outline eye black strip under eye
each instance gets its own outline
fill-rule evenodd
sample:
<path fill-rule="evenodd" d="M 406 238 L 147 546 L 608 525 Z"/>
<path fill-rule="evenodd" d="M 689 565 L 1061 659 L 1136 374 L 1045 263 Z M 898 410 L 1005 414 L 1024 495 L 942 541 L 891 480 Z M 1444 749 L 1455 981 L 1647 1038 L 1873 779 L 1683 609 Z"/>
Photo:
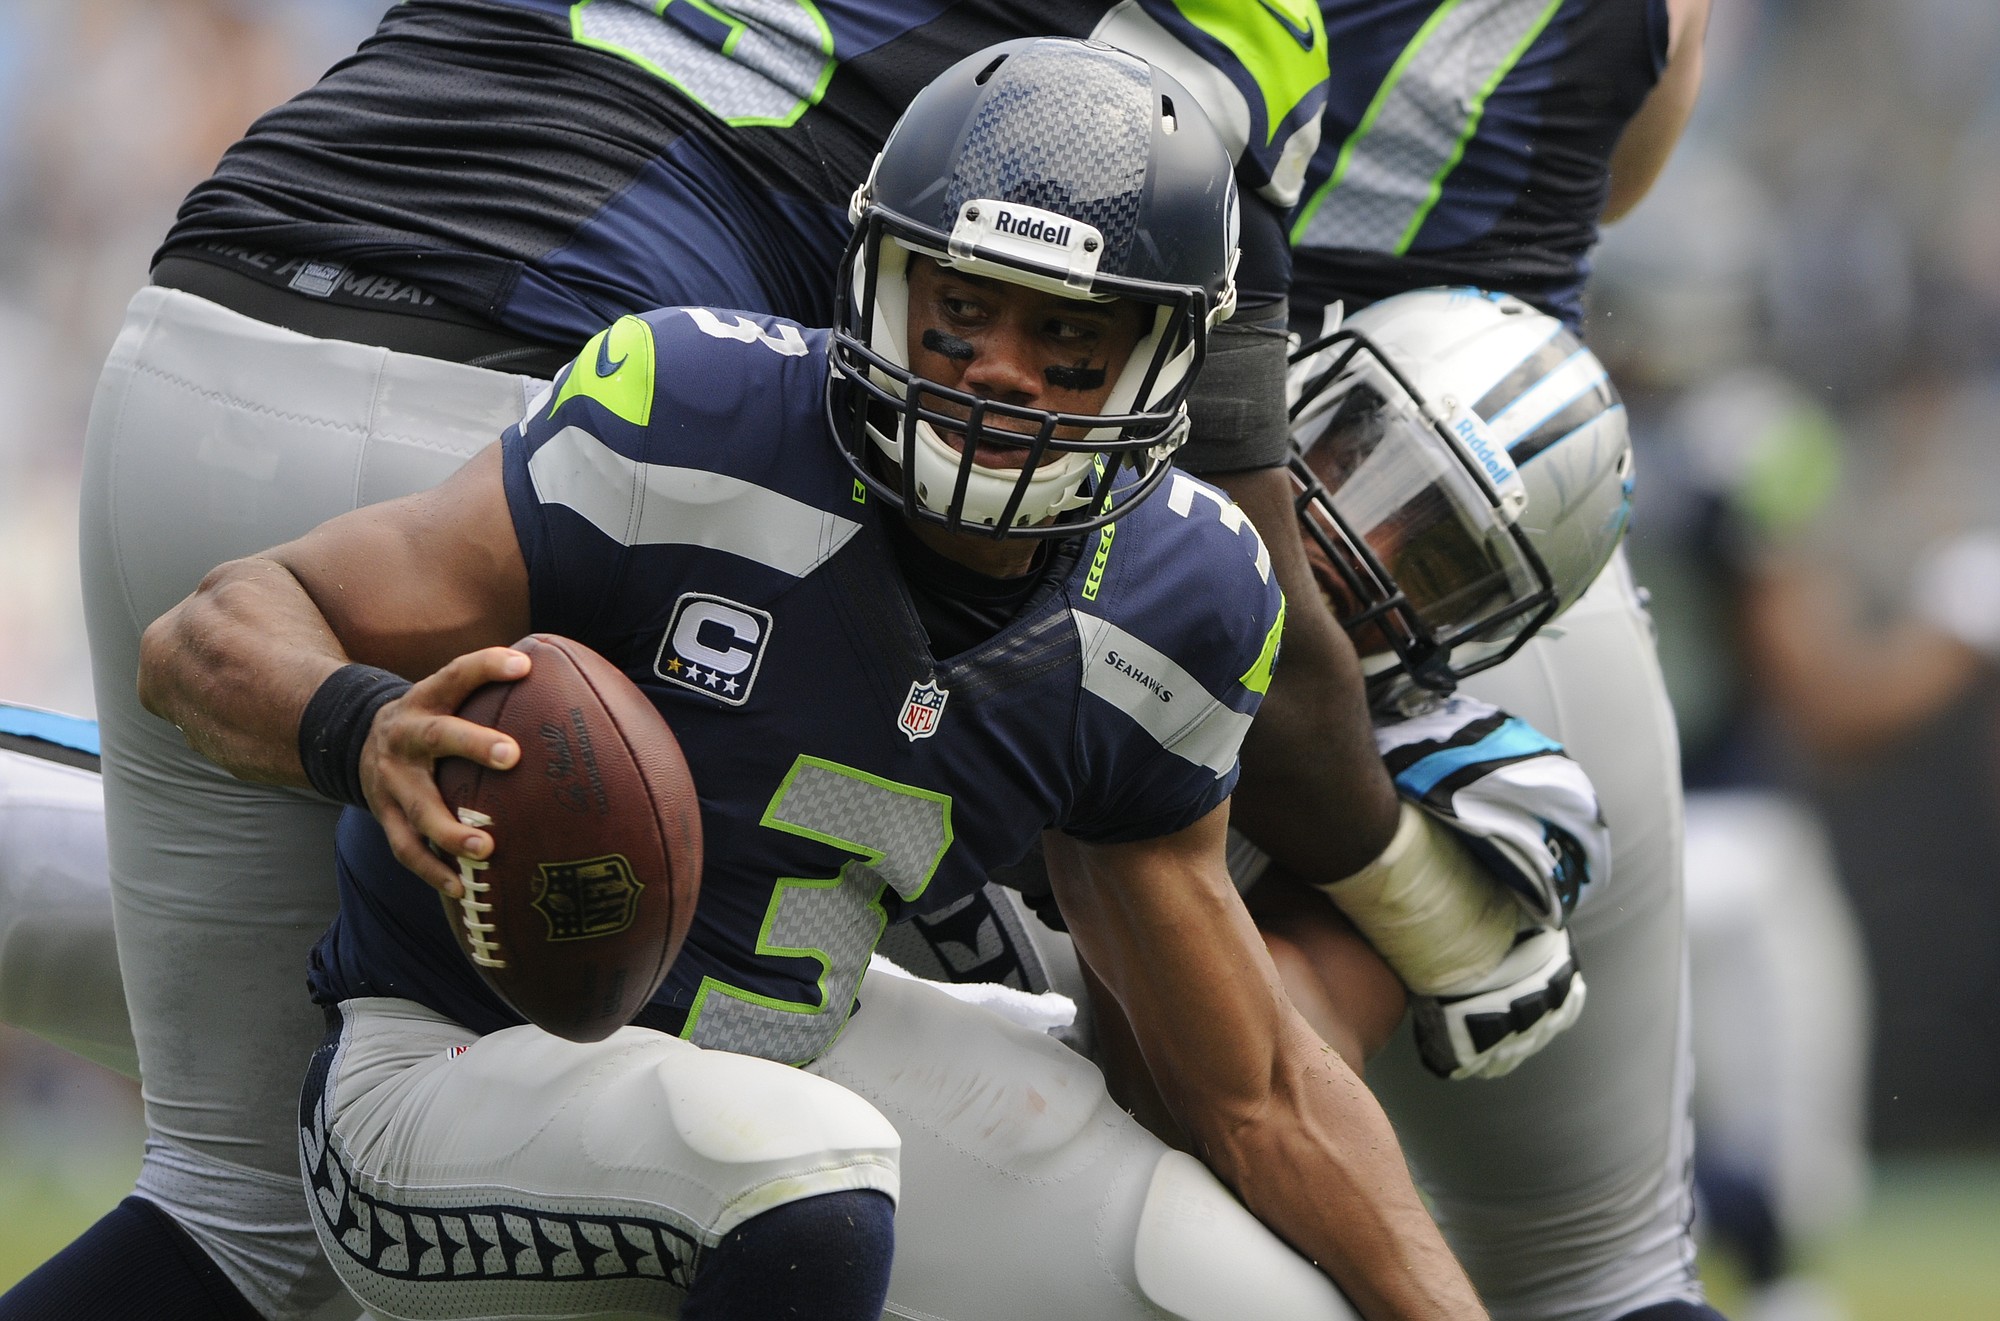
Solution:
<path fill-rule="evenodd" d="M 949 359 L 963 361 L 972 359 L 975 355 L 975 348 L 970 342 L 934 328 L 929 328 L 922 333 L 921 342 L 926 349 Z"/>
<path fill-rule="evenodd" d="M 1101 388 L 1106 378 L 1106 369 L 1086 366 L 1051 366 L 1044 369 L 1045 380 L 1053 387 L 1076 391 L 1086 391 Z"/>

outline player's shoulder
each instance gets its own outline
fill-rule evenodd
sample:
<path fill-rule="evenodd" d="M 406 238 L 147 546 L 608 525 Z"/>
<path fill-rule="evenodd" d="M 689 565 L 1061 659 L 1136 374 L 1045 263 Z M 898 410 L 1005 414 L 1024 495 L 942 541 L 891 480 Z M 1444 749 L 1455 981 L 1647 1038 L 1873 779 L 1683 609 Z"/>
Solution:
<path fill-rule="evenodd" d="M 588 398 L 618 419 L 639 427 L 686 425 L 687 419 L 769 414 L 775 407 L 819 407 L 818 388 L 823 385 L 826 334 L 773 315 L 698 306 L 675 306 L 623 317 L 591 339 L 557 382 L 551 412 L 572 398 Z"/>
<path fill-rule="evenodd" d="M 573 362 L 556 377 L 544 399 L 532 407 L 521 429 L 532 453 L 548 446 L 607 450 L 622 461 L 724 473 L 755 481 L 766 471 L 782 471 L 790 448 L 825 431 L 826 331 L 806 328 L 780 317 L 705 307 L 671 307 L 623 317 L 590 339 Z"/>
<path fill-rule="evenodd" d="M 1306 167 L 1318 145 L 1320 114 L 1326 100 L 1329 76 L 1328 45 L 1318 0 L 1260 0 L 1253 4 L 1187 3 L 1183 0 L 1132 0 L 1110 6 L 1092 35 L 1150 61 L 1178 79 L 1199 102 L 1237 162 L 1241 181 L 1283 208 L 1297 203 Z"/>
<path fill-rule="evenodd" d="M 1126 655 L 1169 661 L 1214 695 L 1243 686 L 1261 694 L 1275 656 L 1284 607 L 1266 546 L 1250 520 L 1224 491 L 1191 475 L 1173 469 L 1156 492 L 1115 523 L 1093 535 L 1083 550 L 1072 594 L 1073 605 L 1087 632 L 1100 635 L 1095 649 L 1107 652 L 1124 639 Z"/>

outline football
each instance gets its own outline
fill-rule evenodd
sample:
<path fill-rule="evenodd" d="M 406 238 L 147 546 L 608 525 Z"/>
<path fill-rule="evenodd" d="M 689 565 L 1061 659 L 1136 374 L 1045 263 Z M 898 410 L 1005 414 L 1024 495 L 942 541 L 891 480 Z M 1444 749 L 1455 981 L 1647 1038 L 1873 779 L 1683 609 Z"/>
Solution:
<path fill-rule="evenodd" d="M 461 820 L 489 831 L 495 847 L 484 863 L 460 862 L 464 898 L 442 900 L 458 943 L 492 990 L 529 1021 L 557 1035 L 580 1042 L 598 1041 L 631 1021 L 662 983 L 685 937 L 695 908 L 703 860 L 697 794 L 677 740 L 659 713 L 632 681 L 596 652 L 570 638 L 535 633 L 514 645 L 532 659 L 531 673 L 519 681 L 484 685 L 460 705 L 459 716 L 512 735 L 522 751 L 517 765 L 499 772 L 456 757 L 439 761 L 435 777 L 443 799 Z"/>

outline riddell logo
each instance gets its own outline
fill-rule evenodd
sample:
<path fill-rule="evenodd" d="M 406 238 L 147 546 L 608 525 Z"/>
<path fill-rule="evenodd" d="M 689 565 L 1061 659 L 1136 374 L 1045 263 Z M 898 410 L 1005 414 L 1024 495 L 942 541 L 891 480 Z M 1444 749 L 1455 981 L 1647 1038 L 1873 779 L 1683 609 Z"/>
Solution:
<path fill-rule="evenodd" d="M 1072 230 L 1070 225 L 1055 225 L 1039 217 L 1029 216 L 1017 216 L 1002 208 L 994 223 L 995 231 L 1043 242 L 1062 247 L 1068 247 Z"/>

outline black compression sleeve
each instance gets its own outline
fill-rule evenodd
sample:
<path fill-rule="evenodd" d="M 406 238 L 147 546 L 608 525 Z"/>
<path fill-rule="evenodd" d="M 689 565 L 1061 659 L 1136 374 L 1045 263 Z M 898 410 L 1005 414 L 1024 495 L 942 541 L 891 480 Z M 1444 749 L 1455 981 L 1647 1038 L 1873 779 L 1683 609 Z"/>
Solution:
<path fill-rule="evenodd" d="M 1193 473 L 1220 473 L 1280 466 L 1290 452 L 1285 397 L 1287 304 L 1282 298 L 1275 303 L 1239 308 L 1235 316 L 1211 332 L 1206 362 L 1188 397 L 1192 435 L 1174 459 L 1179 466 Z"/>
<path fill-rule="evenodd" d="M 1223 473 L 1280 466 L 1288 456 L 1289 442 L 1284 393 L 1288 320 L 1286 289 L 1290 276 L 1290 257 L 1281 217 L 1269 203 L 1254 195 L 1243 199 L 1241 240 L 1242 258 L 1237 271 L 1239 302 L 1236 314 L 1211 332 L 1206 362 L 1189 395 L 1190 439 L 1176 456 L 1177 465 L 1193 473 Z"/>

